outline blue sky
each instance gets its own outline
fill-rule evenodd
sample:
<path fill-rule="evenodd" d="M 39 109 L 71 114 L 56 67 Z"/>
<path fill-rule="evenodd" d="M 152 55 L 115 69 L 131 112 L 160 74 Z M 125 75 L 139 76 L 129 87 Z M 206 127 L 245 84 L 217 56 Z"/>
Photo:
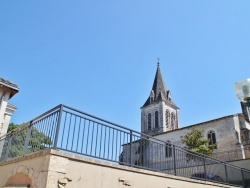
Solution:
<path fill-rule="evenodd" d="M 171 91 L 173 99 L 180 109 L 180 123 L 181 127 L 241 112 L 240 105 L 234 90 L 234 83 L 249 77 L 250 63 L 250 0 L 236 0 L 187 0 L 129 1 L 100 1 L 74 0 L 12 1 L 4 1 L 0 2 L 0 76 L 18 84 L 20 92 L 9 101 L 18 107 L 11 121 L 19 124 L 25 122 L 61 103 L 68 105 L 119 124 L 140 131 L 140 108 L 146 100 L 150 92 L 152 86 L 157 64 L 157 58 L 160 57 L 160 65 L 167 86 Z"/>

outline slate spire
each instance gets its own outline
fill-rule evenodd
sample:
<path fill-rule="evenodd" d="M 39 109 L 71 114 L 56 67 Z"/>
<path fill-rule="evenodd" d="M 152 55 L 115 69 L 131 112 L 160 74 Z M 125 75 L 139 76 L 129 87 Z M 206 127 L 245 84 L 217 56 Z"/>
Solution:
<path fill-rule="evenodd" d="M 153 84 L 152 89 L 150 93 L 150 95 L 147 100 L 142 107 L 144 107 L 156 102 L 163 101 L 168 102 L 174 105 L 174 104 L 171 99 L 170 92 L 167 87 L 164 81 L 161 71 L 159 61 L 159 59 L 158 58 L 157 68 Z"/>
<path fill-rule="evenodd" d="M 166 101 L 165 97 L 167 93 L 167 91 L 168 91 L 162 75 L 160 68 L 159 62 L 158 61 L 157 69 L 153 84 L 152 91 L 153 91 L 155 95 L 155 100 L 154 98 L 155 102 L 157 99 L 165 99 Z"/>

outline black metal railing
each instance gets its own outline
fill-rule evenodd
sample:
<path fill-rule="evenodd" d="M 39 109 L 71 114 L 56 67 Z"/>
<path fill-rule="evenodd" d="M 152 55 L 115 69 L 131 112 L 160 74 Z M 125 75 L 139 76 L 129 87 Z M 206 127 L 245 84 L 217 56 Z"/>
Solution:
<path fill-rule="evenodd" d="M 49 148 L 92 157 L 134 167 L 152 170 L 180 176 L 235 185 L 246 187 L 250 187 L 250 171 L 246 169 L 240 168 L 214 158 L 192 152 L 180 147 L 127 128 L 105 120 L 64 105 L 58 105 L 58 106 L 41 115 L 25 124 L 22 125 L 0 138 L 0 161 L 4 161 L 10 158 L 24 155 L 41 150 L 45 148 Z"/>

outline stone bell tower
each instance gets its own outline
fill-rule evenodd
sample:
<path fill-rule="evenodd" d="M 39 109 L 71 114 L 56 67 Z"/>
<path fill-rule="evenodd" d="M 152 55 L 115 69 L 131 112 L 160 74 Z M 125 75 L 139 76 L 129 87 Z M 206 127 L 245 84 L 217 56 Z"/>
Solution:
<path fill-rule="evenodd" d="M 172 97 L 170 91 L 166 86 L 161 71 L 159 61 L 158 62 L 156 73 L 153 84 L 152 89 L 150 92 L 149 96 L 144 104 L 141 108 L 141 132 L 152 136 L 161 133 L 173 130 L 178 128 L 179 120 L 178 122 L 179 116 L 179 109 L 175 104 L 172 99 Z"/>

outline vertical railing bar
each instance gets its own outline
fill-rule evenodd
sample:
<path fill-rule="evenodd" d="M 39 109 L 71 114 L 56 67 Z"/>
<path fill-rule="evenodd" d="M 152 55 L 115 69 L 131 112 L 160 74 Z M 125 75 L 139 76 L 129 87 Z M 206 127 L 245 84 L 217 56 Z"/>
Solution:
<path fill-rule="evenodd" d="M 70 131 L 71 126 L 72 114 L 70 114 L 70 119 L 68 127 L 68 132 L 67 130 L 68 133 L 66 141 L 66 145 L 65 149 L 68 149 L 68 144 Z"/>
<path fill-rule="evenodd" d="M 88 152 L 87 153 L 88 149 L 88 139 L 89 141 L 88 137 L 89 139 L 89 134 L 90 124 L 90 120 L 88 120 L 88 128 L 87 137 L 86 142 L 87 140 L 85 153 L 87 154 Z"/>
<path fill-rule="evenodd" d="M 91 144 L 90 156 L 91 155 L 92 155 L 93 139 L 95 130 L 95 124 L 96 123 L 92 122 L 92 128 L 93 126 L 92 131 Z"/>
<path fill-rule="evenodd" d="M 169 147 L 173 147 L 173 151 L 174 163 L 174 175 L 177 175 L 176 166 L 176 162 L 175 149 L 175 145 L 172 145 Z"/>
<path fill-rule="evenodd" d="M 227 170 L 227 166 L 225 162 L 224 164 L 225 170 L 226 182 L 229 183 L 228 174 Z"/>
<path fill-rule="evenodd" d="M 56 122 L 57 124 L 58 120 L 59 112 L 55 112 L 57 113 L 54 113 L 53 124 L 49 126 L 52 128 L 50 128 L 51 132 L 50 137 L 53 141 L 54 140 L 55 132 Z"/>
<path fill-rule="evenodd" d="M 108 152 L 107 159 L 109 159 L 109 155 L 110 143 L 110 127 L 108 127 Z"/>
<path fill-rule="evenodd" d="M 112 147 L 110 148 L 112 148 L 112 152 L 111 159 L 113 159 L 113 155 L 114 141 L 114 130 L 113 128 L 112 140 L 111 145 L 112 143 Z"/>
<path fill-rule="evenodd" d="M 104 131 L 105 129 L 104 140 L 104 149 L 103 158 L 105 158 L 106 148 L 106 128 L 108 127 L 103 127 L 105 128 Z"/>
<path fill-rule="evenodd" d="M 41 124 L 44 124 L 45 129 L 43 133 L 44 133 L 44 136 L 49 136 L 50 132 L 50 127 L 45 123 L 47 119 L 49 124 L 49 125 L 53 124 L 53 115 L 54 114 L 50 115 L 44 119 L 41 120 L 45 122 Z"/>
<path fill-rule="evenodd" d="M 64 139 L 64 134 L 66 125 L 66 121 L 68 113 L 66 111 L 65 114 L 63 126 L 62 135 L 61 139 L 62 137 L 61 142 L 61 148 L 64 140 L 63 137 Z M 60 118 L 60 113 L 59 116 Z"/>
<path fill-rule="evenodd" d="M 82 152 L 84 145 L 85 131 L 86 123 L 86 119 L 84 117 L 84 125 L 83 130 L 82 143 L 81 153 L 83 153 L 83 150 Z"/>
<path fill-rule="evenodd" d="M 75 119 L 73 129 L 72 141 L 71 146 L 71 150 L 73 150 L 74 138 L 76 137 L 74 136 L 75 132 L 76 122 L 77 116 L 75 116 Z"/>
<path fill-rule="evenodd" d="M 33 134 L 33 132 L 35 133 L 36 131 L 39 132 L 38 125 L 42 123 L 43 119 L 41 120 L 36 122 L 32 124 L 32 128 L 30 137 L 32 137 L 29 140 L 29 144 L 27 145 L 31 145 L 31 151 L 41 150 L 42 146 L 41 147 L 42 142 L 36 143 L 35 141 L 34 143 L 32 142 L 33 138 L 37 139 L 41 141 L 44 141 L 42 137 L 43 136 L 46 134 Z"/>
<path fill-rule="evenodd" d="M 81 122 L 81 118 L 79 118 L 78 128 L 78 132 L 77 141 L 76 151 L 78 151 L 78 145 L 79 141 L 80 129 Z"/>
<path fill-rule="evenodd" d="M 4 160 L 7 160 L 9 158 L 10 148 L 12 144 L 13 133 L 11 131 L 10 138 L 9 137 L 8 142 L 7 151 L 6 151 Z M 6 139 L 6 138 L 5 137 L 5 139 Z"/>
<path fill-rule="evenodd" d="M 130 152 L 129 154 L 130 150 L 130 148 L 128 153 L 127 151 L 127 157 L 126 155 L 127 161 L 130 165 Z M 129 133 L 126 133 L 126 143 L 130 143 L 129 138 Z M 129 144 L 129 149 L 131 145 L 132 144 Z"/>
<path fill-rule="evenodd" d="M 98 132 L 99 126 L 102 126 L 98 124 L 100 123 L 97 124 L 96 138 L 95 151 L 95 157 L 96 155 L 97 148 L 98 142 L 98 136 L 99 130 Z"/>
<path fill-rule="evenodd" d="M 24 146 L 23 150 L 23 154 L 24 156 L 27 152 L 28 146 L 30 139 L 31 135 L 32 121 L 28 124 L 30 125 L 26 128 L 28 129 L 26 135 Z"/>
<path fill-rule="evenodd" d="M 203 163 L 204 173 L 207 174 L 206 163 L 205 158 L 206 157 L 202 156 Z M 205 175 L 205 177 L 206 177 L 206 176 Z"/>
<path fill-rule="evenodd" d="M 64 105 L 60 105 L 59 114 L 57 125 L 56 130 L 54 143 L 53 148 L 56 149 L 57 148 L 57 144 L 58 140 L 60 127 L 61 121 L 62 112 L 63 108 L 62 110 L 63 106 Z"/>
<path fill-rule="evenodd" d="M 148 141 L 149 140 L 145 139 L 145 152 L 146 150 L 145 155 L 146 153 L 145 157 L 146 155 L 145 163 L 145 167 L 148 167 L 149 165 L 149 156 L 148 151 L 149 153 L 148 148 L 150 148 L 146 145 L 148 145 Z"/>
<path fill-rule="evenodd" d="M 125 149 L 122 147 L 121 136 L 121 131 L 119 131 L 120 135 L 119 139 L 120 137 L 119 150 L 119 154 L 121 155 L 118 156 L 122 157 L 123 156 L 120 156 L 125 154 L 121 154 L 121 150 Z M 119 160 L 120 162 L 120 157 Z"/>
<path fill-rule="evenodd" d="M 115 159 L 118 161 L 120 161 L 116 159 L 119 159 L 117 158 L 118 150 L 118 145 L 117 147 L 118 143 L 117 144 L 118 140 L 118 137 L 117 139 L 118 135 L 118 130 L 116 130 L 116 134 L 114 135 L 116 135 L 116 139 L 115 144 L 116 145 L 115 148 L 116 149 L 115 152 Z"/>
<path fill-rule="evenodd" d="M 99 154 L 99 158 L 101 156 L 101 152 L 102 140 L 102 134 L 103 126 L 101 126 L 100 129 L 101 129 L 100 132 L 100 141 Z"/>
<path fill-rule="evenodd" d="M 125 133 L 123 132 L 123 144 L 125 149 L 127 146 L 125 145 Z M 126 152 L 123 154 L 124 156 L 123 156 L 123 163 L 125 159 L 126 158 L 126 160 L 128 159 L 126 157 L 127 157 L 127 152 Z M 125 156 L 126 153 L 126 156 Z M 126 162 L 127 162 L 127 161 Z"/>
<path fill-rule="evenodd" d="M 243 183 L 243 187 L 247 187 L 246 186 L 244 175 L 243 169 L 241 167 L 240 171 L 241 170 L 242 179 Z"/>
<path fill-rule="evenodd" d="M 53 125 L 52 132 L 51 141 L 55 140 L 56 131 L 57 123 L 59 120 L 59 112 L 60 111 L 56 112 L 56 117 L 55 121 Z M 51 142 L 50 146 L 51 148 L 51 144 L 52 144 Z"/>
<path fill-rule="evenodd" d="M 133 133 L 131 129 L 130 131 L 130 166 L 132 166 L 132 133 Z"/>
<path fill-rule="evenodd" d="M 58 121 L 58 117 L 59 111 L 55 113 L 54 113 L 48 117 L 45 117 L 47 118 L 43 121 L 45 122 L 43 126 L 44 127 L 48 127 L 50 131 L 49 132 L 48 137 L 49 135 L 51 139 L 53 140 L 56 138 L 52 138 L 55 136 L 53 134 L 56 134 L 52 132 L 54 132 L 54 128 L 56 131 L 55 127 L 56 129 L 56 125 Z M 43 130 L 45 134 L 44 135 L 47 136 L 47 134 L 45 133 L 45 129 Z M 52 124 L 51 122 L 52 120 Z M 53 137 L 51 136 L 53 135 Z M 51 145 L 50 146 L 51 148 Z"/>
<path fill-rule="evenodd" d="M 50 125 L 49 127 L 45 122 L 45 125 L 43 125 L 49 128 L 49 134 L 48 135 L 51 139 L 52 137 L 54 124 L 56 120 L 55 120 L 57 113 L 56 114 L 52 114 L 50 117 L 54 120 L 52 121 L 53 123 L 48 125 Z M 44 136 L 47 136 L 45 133 Z"/>

